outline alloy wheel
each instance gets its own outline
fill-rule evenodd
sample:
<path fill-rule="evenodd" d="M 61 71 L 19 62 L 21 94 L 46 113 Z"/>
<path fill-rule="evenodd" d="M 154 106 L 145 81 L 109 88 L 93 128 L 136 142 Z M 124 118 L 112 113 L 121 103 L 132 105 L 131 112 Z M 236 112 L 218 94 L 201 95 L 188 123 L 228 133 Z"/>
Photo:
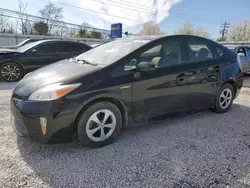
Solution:
<path fill-rule="evenodd" d="M 116 127 L 116 118 L 113 112 L 107 109 L 102 109 L 104 110 L 99 110 L 92 114 L 89 118 L 87 122 L 86 129 L 87 136 L 93 141 L 98 142 L 103 141 L 107 139 L 111 136 L 114 131 Z"/>
<path fill-rule="evenodd" d="M 10 81 L 15 81 L 19 79 L 21 72 L 20 74 L 20 69 L 15 65 L 7 64 L 2 68 L 1 73 L 2 76 L 5 80 Z"/>
<path fill-rule="evenodd" d="M 223 109 L 225 109 L 229 107 L 231 103 L 232 99 L 232 91 L 229 89 L 227 88 L 223 90 L 220 96 L 219 103 L 220 107 Z"/>

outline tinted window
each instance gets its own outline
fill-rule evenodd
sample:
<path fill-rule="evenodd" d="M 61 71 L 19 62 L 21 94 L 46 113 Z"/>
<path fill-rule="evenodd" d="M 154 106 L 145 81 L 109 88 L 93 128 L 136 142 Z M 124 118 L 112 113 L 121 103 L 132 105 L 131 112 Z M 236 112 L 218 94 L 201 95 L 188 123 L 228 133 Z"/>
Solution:
<path fill-rule="evenodd" d="M 77 44 L 79 43 L 67 42 L 62 42 L 61 45 L 61 51 L 64 52 L 69 52 L 74 51 L 72 52 L 77 51 L 82 51 L 84 50 L 83 45 Z"/>
<path fill-rule="evenodd" d="M 35 50 L 36 48 L 37 53 L 49 53 L 62 52 L 62 48 L 63 48 L 61 44 L 58 42 L 48 42 L 41 44 L 34 48 Z"/>
<path fill-rule="evenodd" d="M 37 47 L 34 48 L 37 50 L 37 53 L 54 53 L 67 52 L 78 51 L 82 51 L 82 49 L 80 45 L 69 42 L 49 42 L 42 44 Z"/>
<path fill-rule="evenodd" d="M 151 54 L 155 55 L 159 55 L 160 53 L 160 52 L 162 45 L 158 45 L 154 47 L 141 54 L 141 56 L 144 56 L 153 55 Z"/>
<path fill-rule="evenodd" d="M 223 57 L 224 54 L 223 49 L 222 49 L 219 47 L 214 48 L 216 49 L 216 54 L 218 58 Z"/>
<path fill-rule="evenodd" d="M 164 67 L 179 64 L 181 63 L 181 54 L 180 41 L 176 39 L 171 39 L 173 40 L 167 40 L 165 44 L 164 42 L 163 53 L 163 54 L 160 60 L 158 66 L 160 67 Z"/>
<path fill-rule="evenodd" d="M 37 50 L 35 51 L 38 53 L 46 53 L 51 52 L 53 45 L 49 43 L 46 43 L 42 44 L 36 47 L 33 48 Z"/>
<path fill-rule="evenodd" d="M 157 45 L 155 46 L 154 46 L 149 49 L 148 49 L 142 53 L 141 53 L 139 61 L 142 62 L 142 61 L 147 62 L 151 62 L 155 61 L 155 59 L 160 57 L 160 52 L 162 48 L 162 45 Z"/>
<path fill-rule="evenodd" d="M 187 39 L 188 51 L 189 58 L 189 62 L 198 62 L 203 61 L 210 60 L 214 58 L 213 55 L 211 46 L 204 40 L 200 39 Z"/>
<path fill-rule="evenodd" d="M 175 39 L 171 39 L 173 40 L 168 40 L 162 44 L 158 44 L 154 46 L 151 46 L 151 48 L 147 49 L 139 55 L 139 62 L 149 62 L 155 65 L 156 68 L 168 67 L 169 66 L 176 65 L 181 63 L 181 53 L 180 44 L 179 40 Z M 138 63 L 136 59 L 132 59 L 130 62 L 125 65 L 125 70 L 130 70 L 135 68 L 137 64 Z"/>

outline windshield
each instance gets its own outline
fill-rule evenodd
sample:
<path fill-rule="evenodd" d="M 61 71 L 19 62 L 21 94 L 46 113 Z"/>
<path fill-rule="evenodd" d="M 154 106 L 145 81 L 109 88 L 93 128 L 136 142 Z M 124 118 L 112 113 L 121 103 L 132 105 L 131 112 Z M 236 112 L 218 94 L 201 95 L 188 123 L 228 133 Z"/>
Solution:
<path fill-rule="evenodd" d="M 17 48 L 17 51 L 22 53 L 26 51 L 40 43 L 40 41 L 36 41 L 38 42 L 31 42 Z"/>
<path fill-rule="evenodd" d="M 86 61 L 94 63 L 100 66 L 106 66 L 113 63 L 118 60 L 132 52 L 150 41 L 151 40 L 132 39 L 128 39 L 126 40 L 117 40 L 110 42 L 104 44 L 90 50 L 80 55 L 75 59 L 80 60 L 86 60 Z"/>

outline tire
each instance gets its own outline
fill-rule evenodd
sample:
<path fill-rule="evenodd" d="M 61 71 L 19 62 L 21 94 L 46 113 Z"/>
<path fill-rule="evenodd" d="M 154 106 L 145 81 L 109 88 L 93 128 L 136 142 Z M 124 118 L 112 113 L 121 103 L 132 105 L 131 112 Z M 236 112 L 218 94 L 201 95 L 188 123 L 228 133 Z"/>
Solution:
<path fill-rule="evenodd" d="M 230 84 L 224 84 L 220 89 L 218 93 L 216 101 L 216 105 L 214 111 L 218 113 L 224 113 L 228 111 L 231 107 L 233 102 L 234 96 L 235 95 L 233 86 Z"/>
<path fill-rule="evenodd" d="M 3 81 L 11 82 L 15 82 L 21 80 L 19 79 L 23 78 L 24 74 L 23 69 L 22 70 L 21 66 L 16 63 L 12 62 L 7 62 L 9 63 L 3 63 L 5 64 L 1 65 L 0 70 L 0 76 Z"/>
<path fill-rule="evenodd" d="M 120 111 L 117 106 L 109 102 L 98 102 L 89 107 L 81 114 L 77 125 L 77 129 L 78 137 L 81 143 L 86 146 L 90 148 L 98 148 L 112 143 L 119 134 L 122 126 L 122 116 Z M 107 116 L 106 121 L 105 120 L 105 116 L 106 118 Z M 100 123 L 97 122 L 99 121 Z"/>

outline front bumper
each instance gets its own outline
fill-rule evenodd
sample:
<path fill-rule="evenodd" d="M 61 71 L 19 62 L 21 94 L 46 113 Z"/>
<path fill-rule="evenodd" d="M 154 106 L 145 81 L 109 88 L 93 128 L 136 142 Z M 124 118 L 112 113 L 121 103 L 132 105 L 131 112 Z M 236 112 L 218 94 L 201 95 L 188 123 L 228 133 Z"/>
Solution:
<path fill-rule="evenodd" d="M 26 137 L 36 142 L 44 144 L 49 143 L 67 142 L 71 140 L 73 125 L 75 121 L 75 111 L 68 108 L 71 106 L 64 102 L 63 104 L 59 101 L 40 102 L 23 100 L 11 98 L 10 103 L 11 112 L 12 114 L 11 118 L 11 122 L 13 129 L 17 135 L 22 137 Z M 47 124 L 46 133 L 43 135 L 40 121 L 40 117 L 44 117 L 47 118 Z"/>

